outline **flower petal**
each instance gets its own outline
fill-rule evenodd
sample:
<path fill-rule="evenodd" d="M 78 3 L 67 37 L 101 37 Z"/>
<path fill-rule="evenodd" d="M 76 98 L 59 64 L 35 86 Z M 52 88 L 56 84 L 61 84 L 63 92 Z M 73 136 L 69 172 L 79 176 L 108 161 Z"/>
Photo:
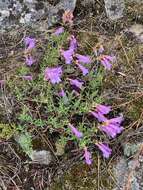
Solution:
<path fill-rule="evenodd" d="M 87 149 L 87 147 L 84 147 L 84 155 L 86 164 L 91 165 L 92 163 L 92 161 L 91 156 L 92 158 L 91 154 Z"/>
<path fill-rule="evenodd" d="M 104 143 L 99 143 L 97 144 L 96 144 L 101 151 L 102 151 L 103 155 L 103 157 L 108 158 L 109 158 L 110 154 L 111 156 L 112 150 L 113 149 L 110 149 L 108 145 Z"/>
<path fill-rule="evenodd" d="M 83 133 L 79 131 L 71 124 L 68 125 L 68 126 L 71 130 L 74 135 L 78 138 L 79 138 L 83 137 Z"/>
<path fill-rule="evenodd" d="M 75 55 L 78 61 L 78 62 L 88 64 L 92 62 L 90 56 L 86 55 L 83 55 L 77 54 Z"/>

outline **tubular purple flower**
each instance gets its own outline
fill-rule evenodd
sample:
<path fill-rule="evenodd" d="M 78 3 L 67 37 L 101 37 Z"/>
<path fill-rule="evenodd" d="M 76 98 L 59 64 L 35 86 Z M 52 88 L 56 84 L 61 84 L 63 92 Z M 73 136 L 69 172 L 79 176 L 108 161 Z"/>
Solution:
<path fill-rule="evenodd" d="M 21 77 L 26 80 L 30 80 L 30 82 L 33 78 L 32 75 L 25 75 Z"/>
<path fill-rule="evenodd" d="M 61 55 L 64 57 L 66 64 L 71 64 L 73 60 L 73 50 L 71 49 L 67 50 L 61 50 Z"/>
<path fill-rule="evenodd" d="M 0 80 L 0 87 L 1 87 L 5 84 L 5 80 Z"/>
<path fill-rule="evenodd" d="M 88 64 L 92 62 L 90 56 L 85 55 L 87 56 L 83 55 L 77 54 L 75 55 L 78 61 L 78 62 L 86 64 Z"/>
<path fill-rule="evenodd" d="M 111 106 L 107 106 L 99 104 L 96 106 L 96 111 L 99 112 L 104 115 L 104 114 L 108 114 L 111 110 Z"/>
<path fill-rule="evenodd" d="M 76 39 L 74 35 L 72 35 L 70 39 L 70 45 L 69 49 L 73 51 L 73 52 L 77 50 L 78 44 Z"/>
<path fill-rule="evenodd" d="M 110 123 L 115 124 L 115 123 L 122 124 L 120 123 L 124 120 L 122 116 L 118 116 L 120 117 L 116 117 L 108 120 Z"/>
<path fill-rule="evenodd" d="M 99 53 L 103 53 L 104 51 L 104 47 L 101 45 L 98 50 Z"/>
<path fill-rule="evenodd" d="M 45 80 L 51 80 L 49 81 L 53 84 L 61 82 L 62 68 L 60 67 L 52 68 L 48 68 L 48 66 L 45 70 L 44 77 Z"/>
<path fill-rule="evenodd" d="M 57 28 L 53 34 L 53 35 L 58 36 L 64 32 L 64 27 L 60 27 L 58 28 Z"/>
<path fill-rule="evenodd" d="M 31 57 L 33 56 L 26 56 L 26 65 L 30 66 L 34 64 L 33 63 L 36 61 Z"/>
<path fill-rule="evenodd" d="M 105 68 L 105 69 L 110 70 L 111 70 L 112 65 L 113 64 L 109 63 L 113 61 L 113 57 L 108 55 L 103 55 L 100 57 L 101 63 Z"/>
<path fill-rule="evenodd" d="M 84 147 L 84 155 L 86 164 L 91 165 L 92 163 L 92 161 L 91 156 L 92 158 L 91 154 L 87 149 L 87 147 Z"/>
<path fill-rule="evenodd" d="M 107 144 L 103 143 L 100 143 L 96 144 L 101 151 L 102 151 L 103 155 L 103 157 L 108 158 L 109 158 L 112 152 L 112 149 L 110 148 L 109 147 Z"/>
<path fill-rule="evenodd" d="M 107 121 L 107 119 L 102 113 L 98 112 L 91 111 L 90 113 L 97 119 L 98 119 L 99 122 L 103 122 Z"/>
<path fill-rule="evenodd" d="M 71 124 L 68 125 L 68 126 L 71 130 L 74 135 L 78 138 L 82 138 L 83 137 L 83 133 L 79 131 Z"/>
<path fill-rule="evenodd" d="M 78 81 L 80 80 L 74 79 L 68 79 L 70 80 L 70 84 L 75 86 L 79 88 L 80 90 L 82 88 L 83 82 Z"/>
<path fill-rule="evenodd" d="M 111 66 L 111 62 L 110 64 L 108 60 L 104 58 L 104 59 L 101 60 L 101 64 L 106 68 L 104 69 L 111 70 L 112 64 Z"/>
<path fill-rule="evenodd" d="M 100 126 L 99 129 L 106 133 L 109 137 L 115 138 L 117 135 L 118 134 L 119 134 L 123 131 L 123 127 L 121 126 L 120 125 L 123 120 L 123 117 L 118 117 L 110 119 L 109 119 L 104 122 L 103 125 Z"/>
<path fill-rule="evenodd" d="M 59 94 L 61 97 L 65 97 L 66 95 L 65 91 L 62 89 L 59 93 Z"/>
<path fill-rule="evenodd" d="M 114 58 L 112 56 L 108 55 L 106 55 L 105 58 L 109 61 L 113 61 Z"/>
<path fill-rule="evenodd" d="M 35 48 L 35 46 L 36 40 L 34 38 L 26 37 L 25 36 L 24 41 L 25 45 L 28 50 L 30 50 L 34 48 Z"/>
<path fill-rule="evenodd" d="M 77 63 L 77 65 L 82 72 L 84 76 L 88 74 L 89 73 L 88 69 L 81 65 L 82 64 Z"/>

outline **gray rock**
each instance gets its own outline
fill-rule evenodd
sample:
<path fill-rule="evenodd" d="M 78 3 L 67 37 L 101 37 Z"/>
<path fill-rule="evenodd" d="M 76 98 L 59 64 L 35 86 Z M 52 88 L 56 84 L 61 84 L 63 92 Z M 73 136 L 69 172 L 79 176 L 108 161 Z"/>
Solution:
<path fill-rule="evenodd" d="M 134 144 L 128 143 L 124 145 L 124 156 L 129 157 L 133 156 L 133 154 L 134 156 L 136 152 L 137 152 L 140 145 L 141 144 Z"/>
<path fill-rule="evenodd" d="M 123 146 L 124 150 L 124 154 L 116 164 L 114 167 L 114 176 L 117 182 L 115 183 L 117 184 L 115 188 L 112 190 L 124 190 L 128 183 L 129 178 L 131 183 L 129 185 L 130 190 L 142 190 L 143 188 L 143 157 L 142 155 L 138 155 L 141 147 L 143 146 L 143 142 L 139 142 L 137 143 L 128 143 L 124 145 Z"/>
<path fill-rule="evenodd" d="M 141 24 L 135 24 L 131 26 L 128 30 L 130 32 L 133 34 L 134 34 L 135 37 L 142 43 L 143 43 L 143 25 Z"/>
<path fill-rule="evenodd" d="M 122 17 L 123 17 L 123 13 L 125 8 L 125 5 L 124 0 L 104 0 L 105 2 L 105 7 L 107 16 L 112 20 L 116 20 Z"/>
<path fill-rule="evenodd" d="M 31 155 L 31 157 L 32 161 L 37 163 L 42 164 L 49 165 L 52 160 L 52 156 L 50 151 L 43 150 L 39 151 L 34 150 Z"/>
<path fill-rule="evenodd" d="M 50 4 L 48 1 L 42 0 L 41 1 L 37 0 L 22 0 L 24 1 L 18 0 L 14 0 L 12 1 L 6 0 L 4 1 L 0 1 L 0 29 L 9 28 L 14 26 L 29 25 L 33 24 L 38 25 L 40 20 L 40 24 L 43 25 L 43 20 L 46 21 L 47 25 L 47 29 L 50 25 L 51 26 L 59 21 L 59 12 L 61 11 L 63 12 L 68 9 L 69 10 L 74 11 L 76 4 L 76 0 L 61 0 L 58 4 L 54 5 Z"/>
<path fill-rule="evenodd" d="M 126 160 L 123 158 L 121 158 L 117 163 L 115 167 L 114 168 L 114 175 L 117 182 L 116 184 L 117 184 L 115 188 L 112 190 L 118 190 L 123 189 L 123 187 L 127 178 L 128 166 Z"/>

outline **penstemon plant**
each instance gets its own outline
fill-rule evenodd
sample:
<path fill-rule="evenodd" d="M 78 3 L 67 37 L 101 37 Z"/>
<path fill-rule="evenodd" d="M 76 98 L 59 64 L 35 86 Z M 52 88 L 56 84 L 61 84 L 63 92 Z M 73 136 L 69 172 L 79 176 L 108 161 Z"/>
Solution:
<path fill-rule="evenodd" d="M 63 16 L 63 25 L 58 28 L 51 34 L 46 52 L 42 62 L 40 64 L 40 72 L 37 78 L 33 78 L 29 71 L 26 75 L 26 72 L 22 77 L 22 84 L 27 85 L 27 90 L 21 85 L 17 88 L 21 89 L 14 92 L 20 92 L 17 94 L 19 99 L 24 102 L 27 96 L 40 107 L 41 105 L 43 111 L 42 115 L 46 116 L 44 120 L 34 118 L 34 113 L 32 119 L 30 116 L 30 124 L 37 126 L 48 126 L 49 132 L 51 133 L 55 131 L 60 134 L 60 142 L 65 145 L 70 140 L 74 141 L 78 144 L 79 148 L 83 150 L 85 161 L 88 165 L 92 165 L 92 155 L 89 149 L 91 144 L 98 148 L 102 153 L 105 158 L 109 158 L 112 152 L 112 151 L 108 144 L 108 139 L 114 138 L 123 131 L 122 123 L 123 119 L 121 115 L 112 119 L 108 114 L 113 111 L 111 106 L 106 105 L 100 96 L 102 83 L 104 77 L 104 73 L 110 71 L 115 58 L 116 57 L 104 54 L 104 48 L 101 44 L 97 44 L 91 51 L 91 55 L 86 55 L 77 39 L 77 37 L 63 27 L 67 24 L 71 31 L 73 20 L 73 16 L 71 12 L 66 12 Z M 24 41 L 25 45 L 25 67 L 30 68 L 34 66 L 35 61 L 31 54 L 32 49 L 36 48 L 36 38 L 26 37 Z M 19 118 L 27 120 L 29 117 L 25 117 L 26 113 Z M 29 89 L 33 91 L 30 93 Z M 36 94 L 32 93 L 36 91 Z M 22 93 L 22 95 L 18 94 Z"/>

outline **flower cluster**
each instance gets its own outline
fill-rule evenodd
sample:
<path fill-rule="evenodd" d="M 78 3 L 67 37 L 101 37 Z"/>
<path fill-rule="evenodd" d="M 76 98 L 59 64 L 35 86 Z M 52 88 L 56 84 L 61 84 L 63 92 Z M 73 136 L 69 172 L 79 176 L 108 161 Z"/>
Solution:
<path fill-rule="evenodd" d="M 117 135 L 118 134 L 122 132 L 123 128 L 124 127 L 120 126 L 123 120 L 123 117 L 117 117 L 110 119 L 108 119 L 104 116 L 107 114 L 111 111 L 111 106 L 107 106 L 99 104 L 98 104 L 95 109 L 95 110 L 90 112 L 90 114 L 91 114 L 101 123 L 98 128 L 100 130 L 104 132 L 110 137 L 115 138 Z M 103 153 L 103 157 L 107 158 L 111 155 L 112 151 L 112 150 L 107 143 L 103 142 L 96 142 L 96 144 L 95 144 L 101 151 Z M 70 124 L 68 125 L 72 132 L 79 140 L 84 137 L 84 134 L 77 129 L 77 128 Z M 88 151 L 86 146 L 84 146 L 84 153 L 85 161 L 89 166 L 92 162 L 91 153 Z"/>
<path fill-rule="evenodd" d="M 99 105 L 97 105 L 94 111 L 91 111 L 90 114 L 91 114 L 100 122 L 100 126 L 99 124 L 98 129 L 105 133 L 109 138 L 114 138 L 123 131 L 123 126 L 122 128 L 121 124 L 123 120 L 123 117 L 121 116 L 110 119 L 104 116 L 107 114 L 111 111 L 111 106 Z M 111 152 L 111 150 L 107 144 L 103 143 L 99 143 L 95 144 L 97 145 L 99 149 L 103 152 L 103 156 L 106 158 L 108 158 L 110 156 Z"/>
<path fill-rule="evenodd" d="M 94 109 L 89 112 L 92 116 L 98 120 L 99 124 L 98 129 L 106 134 L 110 138 L 114 138 L 122 132 L 123 128 L 121 124 L 124 118 L 121 116 L 109 119 L 106 115 L 111 111 L 111 106 L 107 106 L 99 104 Z M 87 76 L 89 72 L 88 65 L 95 61 L 88 55 L 83 55 L 78 53 L 78 49 L 79 45 L 75 36 L 71 35 L 69 39 L 69 44 L 66 50 L 60 48 L 60 54 L 65 63 L 65 66 L 69 65 L 73 66 L 73 63 L 77 69 L 79 69 L 83 76 Z M 53 85 L 61 83 L 63 79 L 62 79 L 64 72 L 64 66 L 55 66 L 57 67 L 46 67 L 44 73 L 44 80 L 48 81 Z M 103 65 L 106 70 L 110 70 L 112 66 L 111 62 L 113 62 L 114 57 L 107 55 L 103 55 L 104 48 L 101 44 L 97 44 L 93 51 L 96 56 L 97 60 Z M 27 66 L 32 66 L 35 61 L 31 55 L 31 51 L 35 46 L 36 41 L 34 38 L 26 37 L 24 41 L 26 49 L 26 55 L 25 57 Z M 79 95 L 79 91 L 83 89 L 84 82 L 80 79 L 70 77 L 66 79 L 72 87 L 75 87 L 79 90 L 74 90 L 77 96 Z M 103 157 L 107 158 L 111 155 L 112 151 L 108 144 L 105 142 L 95 142 L 95 146 L 102 151 Z M 84 133 L 77 128 L 73 124 L 69 123 L 68 128 L 73 135 L 80 141 L 80 140 L 84 139 Z M 73 23 L 73 13 L 69 11 L 65 11 L 62 18 L 64 24 L 69 24 L 71 27 Z M 85 143 L 83 147 L 85 161 L 88 165 L 92 165 L 92 156 L 90 152 L 87 147 L 87 143 Z M 58 28 L 54 31 L 52 35 L 57 36 L 61 35 L 65 30 L 63 26 Z M 61 91 L 57 94 L 64 99 L 67 96 L 63 88 L 61 88 Z M 32 80 L 32 75 L 28 75 L 23 77 L 23 79 L 28 80 Z"/>
<path fill-rule="evenodd" d="M 123 119 L 122 117 L 118 117 L 110 119 L 108 119 L 104 116 L 107 114 L 111 111 L 111 106 L 99 105 L 97 105 L 95 110 L 90 112 L 99 122 L 100 124 L 98 128 L 98 129 L 107 134 L 107 136 L 114 138 L 117 134 L 121 133 L 123 129 L 120 125 Z M 76 67 L 80 70 L 83 76 L 88 75 L 89 71 L 85 66 L 87 64 L 91 64 L 93 61 L 89 55 L 82 55 L 78 53 L 77 52 L 79 45 L 75 36 L 73 35 L 72 34 L 69 40 L 69 46 L 67 50 L 61 49 L 60 52 L 62 57 L 67 65 L 71 65 L 74 63 Z M 113 61 L 113 57 L 108 55 L 104 55 L 103 52 L 104 52 L 104 48 L 101 44 L 97 44 L 97 45 L 93 50 L 97 58 L 100 62 L 105 68 L 105 69 L 110 70 L 112 66 L 111 62 Z M 61 77 L 63 73 L 62 68 L 60 67 L 56 67 L 54 68 L 46 68 L 45 71 L 45 80 L 49 80 L 53 84 L 61 82 Z M 96 145 L 102 152 L 104 157 L 108 159 L 112 152 L 107 143 L 103 142 L 97 142 Z M 83 139 L 84 135 L 82 132 L 77 129 L 74 125 L 69 123 L 68 127 L 76 138 L 80 140 Z M 75 78 L 76 79 L 68 78 L 69 82 L 72 86 L 76 87 L 81 90 L 84 83 L 84 82 L 79 79 Z M 72 25 L 73 21 L 73 17 L 72 13 L 68 11 L 64 13 L 63 18 L 63 22 L 64 24 L 68 23 L 68 24 Z M 91 154 L 87 148 L 86 144 L 83 148 L 85 161 L 89 166 L 92 162 Z M 64 27 L 59 27 L 61 28 L 56 29 L 53 35 L 57 36 L 61 35 L 64 31 Z M 59 93 L 59 96 L 64 97 L 66 97 L 66 94 L 63 88 Z M 74 92 L 78 93 L 77 91 Z"/>
<path fill-rule="evenodd" d="M 91 114 L 97 119 L 98 119 L 99 123 L 100 121 L 101 123 L 98 128 L 102 131 L 106 133 L 108 137 L 114 138 L 119 134 L 122 132 L 123 128 L 124 127 L 120 126 L 123 120 L 123 117 L 121 116 L 110 119 L 104 116 L 107 114 L 111 111 L 111 107 L 109 106 L 101 105 L 97 105 L 95 111 L 91 111 Z"/>
<path fill-rule="evenodd" d="M 61 82 L 61 78 L 60 78 L 62 74 L 62 68 L 60 67 L 52 68 L 48 68 L 48 66 L 45 70 L 45 80 L 50 80 L 52 84 L 58 83 Z"/>
<path fill-rule="evenodd" d="M 81 63 L 86 64 L 88 64 L 92 62 L 90 56 L 82 55 L 75 53 L 76 52 L 78 47 L 78 43 L 74 35 L 71 35 L 70 39 L 69 48 L 66 50 L 61 49 L 60 51 L 61 55 L 64 59 L 66 64 L 72 64 L 75 60 L 75 65 L 80 69 L 84 76 L 88 74 L 88 69 L 84 67 Z M 63 72 L 63 71 L 61 67 L 58 67 L 50 68 L 49 67 L 45 69 L 44 75 L 44 79 L 51 82 L 53 84 L 60 83 L 62 81 L 61 79 Z M 80 80 L 75 78 L 75 79 L 68 78 L 69 82 L 70 83 L 72 87 L 73 86 L 81 90 L 84 83 Z M 63 29 L 61 27 L 54 32 L 54 35 L 60 35 L 62 33 Z M 64 91 L 62 88 L 62 95 Z M 76 91 L 75 92 L 76 94 Z"/>
<path fill-rule="evenodd" d="M 75 37 L 75 36 L 72 35 L 70 39 L 70 42 L 69 49 L 65 50 L 61 50 L 61 55 L 62 55 L 64 59 L 66 64 L 72 64 L 73 61 L 74 63 L 74 60 L 77 66 L 80 70 L 82 72 L 83 76 L 87 75 L 89 73 L 88 69 L 84 66 L 81 64 L 88 64 L 92 62 L 91 58 L 89 58 L 91 57 L 87 55 L 83 55 L 76 53 L 78 45 L 77 41 Z"/>
<path fill-rule="evenodd" d="M 35 48 L 36 41 L 35 38 L 26 37 L 24 38 L 25 48 L 26 46 L 25 51 L 25 61 L 27 66 L 29 66 L 33 65 L 33 64 L 35 61 L 32 56 L 31 54 L 31 50 Z"/>

